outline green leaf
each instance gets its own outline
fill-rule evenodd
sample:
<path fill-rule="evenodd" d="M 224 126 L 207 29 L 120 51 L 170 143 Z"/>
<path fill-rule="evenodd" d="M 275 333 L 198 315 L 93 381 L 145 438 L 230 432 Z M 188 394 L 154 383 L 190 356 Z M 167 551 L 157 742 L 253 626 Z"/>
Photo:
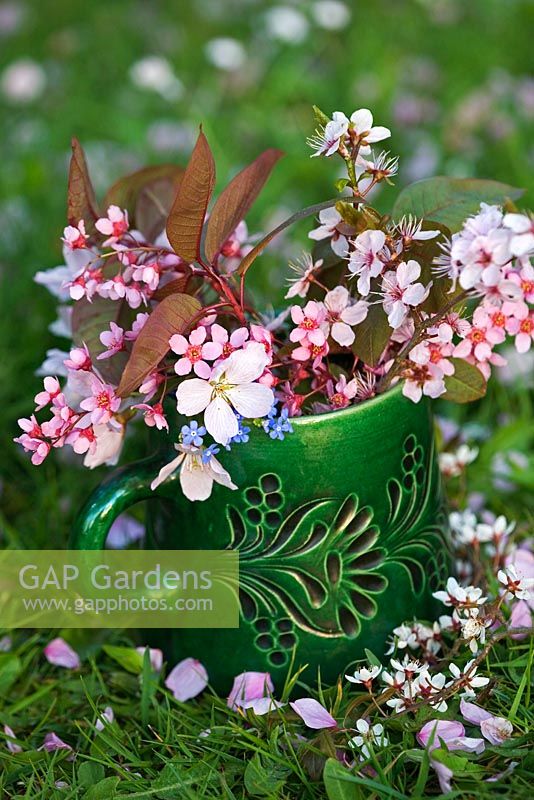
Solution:
<path fill-rule="evenodd" d="M 90 761 L 85 761 L 78 767 L 78 780 L 81 787 L 87 789 L 91 787 L 104 779 L 105 775 L 105 769 L 101 764 Z"/>
<path fill-rule="evenodd" d="M 153 192 L 157 187 L 169 194 L 167 214 L 172 204 L 172 200 L 177 190 L 184 173 L 184 168 L 173 164 L 161 164 L 153 166 L 146 167 L 119 179 L 110 187 L 105 196 L 103 204 L 106 210 L 112 203 L 129 212 L 130 223 L 142 229 L 142 222 L 138 218 L 138 204 L 141 196 L 145 189 L 152 187 Z"/>
<path fill-rule="evenodd" d="M 116 797 L 117 788 L 120 781 L 120 777 L 108 777 L 94 785 L 83 795 L 83 800 L 111 800 Z"/>
<path fill-rule="evenodd" d="M 183 333 L 197 316 L 201 310 L 201 306 L 198 300 L 188 295 L 179 293 L 170 295 L 161 301 L 152 312 L 138 336 L 133 346 L 132 352 L 123 373 L 116 393 L 122 397 L 127 396 L 139 387 L 147 375 L 154 370 L 169 350 L 169 338 L 176 333 Z"/>
<path fill-rule="evenodd" d="M 381 667 L 383 665 L 382 664 L 379 658 L 370 650 L 364 647 L 364 651 L 368 662 L 373 666 Z"/>
<path fill-rule="evenodd" d="M 103 649 L 105 653 L 127 671 L 134 674 L 141 674 L 143 669 L 143 656 L 133 648 L 108 645 L 104 645 Z"/>
<path fill-rule="evenodd" d="M 313 104 L 313 110 L 316 123 L 320 126 L 323 127 L 330 121 L 330 117 L 325 113 L 317 106 Z"/>
<path fill-rule="evenodd" d="M 244 774 L 244 785 L 247 792 L 247 796 L 258 797 L 264 797 L 273 795 L 280 791 L 284 784 L 289 770 L 271 763 L 264 765 L 258 752 L 256 753 L 247 764 Z"/>
<path fill-rule="evenodd" d="M 523 190 L 497 181 L 477 179 L 438 177 L 415 182 L 401 191 L 393 208 L 393 218 L 397 220 L 408 213 L 420 218 L 430 219 L 445 225 L 454 233 L 460 229 L 466 217 L 478 211 L 481 202 L 503 204 L 509 198 L 515 200 L 523 195 Z"/>
<path fill-rule="evenodd" d="M 212 153 L 206 138 L 201 129 L 196 144 L 179 187 L 167 221 L 166 231 L 170 242 L 176 253 L 187 262 L 199 261 L 200 257 L 200 245 L 205 216 L 215 183 L 215 165 Z"/>
<path fill-rule="evenodd" d="M 323 774 L 323 779 L 328 800 L 364 800 L 365 796 L 364 792 L 357 784 L 350 781 L 350 774 L 347 768 L 342 765 L 335 758 L 328 758 L 325 764 Z"/>
<path fill-rule="evenodd" d="M 368 365 L 375 366 L 378 362 L 382 354 L 391 334 L 391 328 L 388 323 L 386 314 L 380 304 L 371 304 L 368 310 L 368 314 L 365 320 L 354 328 L 355 335 L 355 339 L 352 345 L 353 352 Z"/>
<path fill-rule="evenodd" d="M 241 220 L 243 220 L 259 194 L 274 167 L 283 154 L 280 150 L 268 149 L 253 162 L 237 174 L 217 198 L 208 221 L 205 245 L 206 258 L 212 262 L 220 249 Z"/>
<path fill-rule="evenodd" d="M 5 695 L 20 675 L 22 670 L 22 662 L 20 658 L 13 654 L 2 654 L 0 657 L 0 695 Z"/>
<path fill-rule="evenodd" d="M 86 224 L 86 231 L 91 234 L 94 230 L 94 222 L 100 215 L 92 183 L 90 178 L 83 148 L 77 138 L 72 138 L 72 154 L 69 168 L 67 206 L 67 217 L 70 225 L 77 226 L 80 220 L 84 220 Z"/>
<path fill-rule="evenodd" d="M 441 396 L 444 399 L 459 403 L 469 403 L 480 399 L 485 395 L 487 386 L 485 378 L 477 367 L 458 357 L 449 359 L 454 366 L 455 370 L 454 374 L 445 378 L 446 393 Z"/>

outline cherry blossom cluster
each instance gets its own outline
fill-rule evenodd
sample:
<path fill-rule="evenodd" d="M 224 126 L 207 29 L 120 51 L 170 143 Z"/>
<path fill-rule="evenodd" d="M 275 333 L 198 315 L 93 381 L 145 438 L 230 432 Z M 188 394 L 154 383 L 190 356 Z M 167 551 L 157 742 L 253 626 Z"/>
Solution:
<path fill-rule="evenodd" d="M 118 461 L 127 426 L 135 419 L 171 437 L 178 455 L 154 477 L 153 488 L 178 471 L 181 488 L 192 501 L 209 497 L 215 483 L 235 490 L 224 451 L 236 452 L 260 431 L 275 443 L 293 432 L 291 419 L 302 415 L 333 413 L 373 398 L 398 383 L 411 401 L 444 396 L 460 362 L 471 365 L 479 382 L 505 361 L 497 349 L 508 336 L 521 354 L 529 349 L 534 333 L 534 270 L 530 262 L 534 247 L 532 221 L 527 215 L 484 204 L 448 242 L 442 226 L 408 215 L 396 220 L 378 213 L 367 201 L 377 184 L 391 182 L 399 163 L 386 152 L 374 153 L 371 146 L 390 137 L 389 128 L 375 125 L 369 109 L 359 109 L 349 117 L 337 111 L 330 120 L 319 113 L 320 126 L 310 142 L 316 156 L 337 156 L 344 162 L 348 177 L 338 182 L 340 201 L 319 211 L 318 225 L 308 234 L 315 248 L 292 264 L 285 307 L 272 319 L 253 306 L 241 269 L 256 240 L 241 219 L 213 257 L 185 261 L 171 247 L 163 218 L 148 232 L 140 219 L 131 224 L 129 211 L 113 203 L 97 218 L 71 220 L 62 237 L 65 265 L 37 273 L 36 279 L 61 301 L 53 332 L 72 341 L 67 351 L 51 350 L 42 369 L 44 388 L 36 397 L 35 413 L 19 422 L 23 433 L 16 439 L 39 465 L 52 450 L 71 446 L 89 468 Z M 170 333 L 167 352 L 126 396 L 119 389 L 123 373 L 134 357 L 140 336 L 148 341 L 152 315 L 162 301 L 176 293 L 193 296 L 202 310 L 190 323 Z M 460 449 L 455 456 L 443 454 L 442 469 L 459 475 L 472 456 Z M 83 323 L 89 316 L 100 326 L 96 336 Z M 379 342 L 370 353 L 364 344 L 372 338 Z"/>

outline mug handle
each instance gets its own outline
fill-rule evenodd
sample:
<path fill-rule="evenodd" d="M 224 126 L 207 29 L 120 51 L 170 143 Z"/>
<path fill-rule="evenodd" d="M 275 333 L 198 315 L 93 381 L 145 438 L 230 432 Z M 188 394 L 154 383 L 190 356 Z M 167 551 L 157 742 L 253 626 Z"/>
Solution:
<path fill-rule="evenodd" d="M 157 494 L 150 487 L 162 464 L 161 457 L 151 457 L 117 469 L 110 475 L 94 490 L 77 516 L 72 531 L 69 544 L 70 549 L 81 550 L 97 550 L 104 549 L 108 533 L 114 521 L 124 510 L 140 501 L 152 498 Z"/>

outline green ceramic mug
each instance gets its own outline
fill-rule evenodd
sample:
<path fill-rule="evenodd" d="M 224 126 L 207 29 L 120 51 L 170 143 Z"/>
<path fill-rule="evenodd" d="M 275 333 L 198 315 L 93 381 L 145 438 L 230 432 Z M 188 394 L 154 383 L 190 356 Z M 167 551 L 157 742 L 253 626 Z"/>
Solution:
<path fill-rule="evenodd" d="M 103 549 L 111 523 L 125 509 L 138 501 L 157 497 L 148 507 L 147 546 L 165 549 L 235 549 L 239 551 L 241 617 L 239 629 L 151 631 L 151 644 L 161 645 L 170 663 L 191 655 L 205 663 L 213 687 L 226 693 L 235 675 L 245 670 L 269 671 L 278 684 L 284 680 L 292 653 L 296 647 L 295 666 L 308 664 L 304 679 L 313 681 L 320 666 L 322 679 L 332 683 L 367 648 L 382 656 L 386 639 L 393 627 L 410 618 L 432 619 L 437 610 L 432 594 L 447 575 L 450 563 L 442 489 L 435 456 L 433 422 L 429 402 L 414 404 L 397 388 L 368 402 L 325 415 L 305 416 L 292 420 L 294 432 L 281 441 L 271 439 L 260 429 L 252 429 L 249 443 L 234 446 L 231 455 L 222 450 L 219 457 L 240 489 L 232 491 L 216 485 L 208 501 L 191 503 L 182 496 L 176 473 L 153 493 L 149 487 L 160 467 L 176 455 L 170 444 L 156 456 L 118 470 L 96 489 L 77 519 L 71 546 L 78 549 Z"/>

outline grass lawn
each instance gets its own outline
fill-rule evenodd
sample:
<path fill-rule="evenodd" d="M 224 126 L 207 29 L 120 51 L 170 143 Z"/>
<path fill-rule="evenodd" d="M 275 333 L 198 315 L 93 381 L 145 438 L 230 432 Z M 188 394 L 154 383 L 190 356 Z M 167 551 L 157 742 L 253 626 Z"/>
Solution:
<path fill-rule="evenodd" d="M 380 191 L 375 204 L 385 212 L 403 185 L 431 174 L 488 177 L 526 188 L 524 207 L 534 206 L 533 164 L 534 79 L 529 75 L 534 5 L 528 0 L 375 0 L 371 3 L 345 1 L 346 21 L 333 28 L 334 11 L 317 2 L 287 2 L 294 15 L 280 27 L 279 4 L 268 0 L 114 1 L 49 0 L 45 8 L 35 0 L 0 2 L 0 336 L 3 346 L 0 370 L 0 547 L 65 548 L 74 515 L 87 494 L 107 473 L 102 467 L 90 473 L 64 457 L 50 458 L 37 469 L 13 442 L 19 417 L 27 416 L 42 380 L 34 375 L 47 349 L 64 346 L 47 328 L 55 318 L 54 300 L 31 280 L 36 271 L 59 264 L 70 136 L 77 135 L 85 146 L 97 189 L 101 194 L 113 179 L 146 163 L 185 163 L 201 121 L 215 153 L 220 185 L 267 146 L 287 152 L 249 220 L 251 231 L 265 230 L 299 207 L 331 197 L 332 165 L 311 159 L 304 140 L 313 130 L 312 103 L 328 112 L 370 106 L 378 123 L 392 128 L 391 150 L 401 156 L 397 186 Z M 435 797 L 440 791 L 433 769 L 414 735 L 434 713 L 428 707 L 387 722 L 389 744 L 340 780 L 334 758 L 354 759 L 345 729 L 352 729 L 369 705 L 368 697 L 343 680 L 338 687 L 319 687 L 314 677 L 299 691 L 319 699 L 335 715 L 340 731 L 312 731 L 288 708 L 262 717 L 230 710 L 208 690 L 199 699 L 180 704 L 146 665 L 129 671 L 102 646 L 132 647 L 128 633 L 65 632 L 82 659 L 82 670 L 73 672 L 49 665 L 41 652 L 55 632 L 14 632 L 11 652 L 0 653 L 0 725 L 15 729 L 23 751 L 13 754 L 0 739 L 0 798 L 114 798 L 327 798 L 331 800 Z M 464 479 L 450 482 L 451 504 L 460 509 L 473 502 L 515 521 L 518 541 L 533 536 L 532 495 L 534 490 L 532 368 L 529 376 L 510 369 L 481 402 L 469 407 L 439 407 L 481 451 Z M 491 679 L 480 700 L 485 709 L 512 722 L 515 736 L 499 747 L 488 745 L 482 757 L 462 753 L 448 798 L 531 798 L 534 759 L 529 749 L 533 639 L 500 641 L 479 667 Z M 287 273 L 287 255 L 306 247 L 309 226 L 305 222 L 262 259 L 254 287 L 277 304 Z M 32 97 L 18 95 L 11 69 L 30 58 L 35 84 Z M 221 68 L 214 40 L 231 37 L 235 69 Z M 157 90 L 148 87 L 146 56 L 164 57 Z M 141 432 L 127 442 L 124 463 L 144 454 L 145 439 Z M 51 730 L 72 747 L 49 753 L 38 749 Z M 107 705 L 113 708 L 116 720 L 97 732 L 94 721 Z M 299 664 L 277 697 L 286 702 Z M 458 719 L 457 697 L 445 716 Z"/>

